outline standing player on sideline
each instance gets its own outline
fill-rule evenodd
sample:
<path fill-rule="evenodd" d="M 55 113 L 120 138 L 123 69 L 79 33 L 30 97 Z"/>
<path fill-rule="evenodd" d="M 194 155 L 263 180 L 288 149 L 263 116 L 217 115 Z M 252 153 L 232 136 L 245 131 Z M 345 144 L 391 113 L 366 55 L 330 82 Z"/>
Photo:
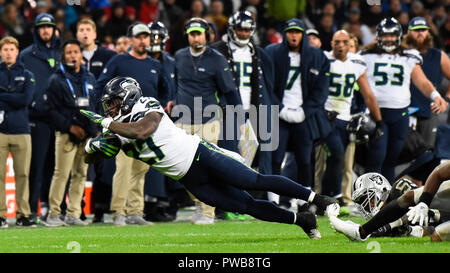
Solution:
<path fill-rule="evenodd" d="M 360 55 L 354 54 L 349 52 L 349 47 L 350 35 L 344 30 L 339 30 L 333 35 L 332 42 L 332 51 L 324 53 L 330 61 L 330 80 L 329 95 L 324 108 L 331 113 L 335 112 L 336 118 L 333 122 L 333 128 L 332 133 L 325 138 L 325 143 L 329 151 L 326 162 L 326 168 L 322 180 L 322 194 L 336 198 L 342 198 L 341 187 L 343 166 L 345 149 L 349 141 L 349 135 L 346 128 L 351 118 L 350 112 L 352 101 L 355 82 L 357 82 L 366 104 L 376 122 L 377 128 L 374 136 L 375 140 L 383 135 L 383 123 L 377 101 L 370 88 L 367 78 L 366 72 L 367 68 L 364 60 Z"/>
<path fill-rule="evenodd" d="M 385 18 L 377 26 L 377 33 L 376 42 L 369 45 L 362 52 L 367 64 L 367 74 L 370 86 L 379 104 L 384 125 L 384 135 L 377 140 L 372 142 L 369 148 L 370 157 L 366 161 L 366 172 L 381 172 L 391 182 L 394 178 L 394 172 L 398 157 L 407 136 L 409 124 L 408 109 L 411 99 L 410 84 L 411 80 L 424 95 L 433 101 L 431 108 L 433 112 L 438 113 L 445 111 L 447 103 L 435 89 L 432 83 L 427 79 L 420 66 L 422 58 L 417 50 L 407 49 L 401 46 L 402 32 L 402 26 L 393 18 Z"/>
<path fill-rule="evenodd" d="M 327 213 L 330 219 L 331 224 L 335 230 L 345 235 L 352 240 L 365 241 L 374 232 L 388 225 L 398 223 L 400 218 L 406 214 L 411 224 L 417 223 L 421 226 L 427 226 L 429 218 L 429 210 L 430 204 L 438 198 L 450 202 L 448 193 L 450 190 L 450 162 L 445 162 L 436 167 L 428 177 L 424 187 L 409 190 L 398 198 L 390 202 L 378 211 L 377 209 L 371 210 L 370 216 L 374 216 L 369 221 L 362 225 L 357 224 L 351 221 L 343 221 L 337 218 L 338 210 L 327 207 Z M 447 213 L 443 218 L 448 219 L 435 228 L 427 229 L 432 241 L 450 240 L 450 224 Z M 376 201 L 371 202 L 369 197 L 362 207 L 384 206 Z M 390 187 L 387 181 L 376 179 L 377 183 L 380 187 L 383 183 Z M 409 186 L 406 184 L 400 184 L 397 186 Z M 390 189 L 386 189 L 384 192 L 389 193 Z M 382 199 L 386 200 L 387 196 L 379 198 Z M 354 186 L 360 188 L 357 182 Z M 369 189 L 368 193 L 374 192 Z"/>
<path fill-rule="evenodd" d="M 315 215 L 308 211 L 297 213 L 283 209 L 268 201 L 255 199 L 242 189 L 270 191 L 280 194 L 309 201 L 324 210 L 328 205 L 338 206 L 331 198 L 315 194 L 314 192 L 282 176 L 260 174 L 245 165 L 239 155 L 220 148 L 201 139 L 196 135 L 191 135 L 174 125 L 157 100 L 150 97 L 143 97 L 139 85 L 131 78 L 118 77 L 111 80 L 105 87 L 102 100 L 106 118 L 89 111 L 80 111 L 95 123 L 119 136 L 125 153 L 148 164 L 165 175 L 179 181 L 193 194 L 200 200 L 212 206 L 221 208 L 222 210 L 248 214 L 260 220 L 299 225 L 313 240 L 321 237 L 317 227 Z M 118 148 L 108 144 L 108 137 L 100 137 L 90 140 L 85 149 L 88 154 L 108 153 L 108 149 L 114 149 L 118 152 Z"/>

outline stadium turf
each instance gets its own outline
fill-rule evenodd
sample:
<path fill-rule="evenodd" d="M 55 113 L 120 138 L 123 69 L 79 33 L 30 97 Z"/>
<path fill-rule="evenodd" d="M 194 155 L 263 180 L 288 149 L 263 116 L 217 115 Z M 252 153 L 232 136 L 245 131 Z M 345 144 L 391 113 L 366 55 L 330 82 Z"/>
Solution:
<path fill-rule="evenodd" d="M 243 221 L 217 221 L 214 225 L 200 226 L 194 225 L 189 222 L 157 223 L 152 226 L 131 226 L 117 227 L 110 224 L 93 224 L 81 227 L 66 227 L 52 228 L 39 226 L 35 228 L 17 228 L 12 225 L 8 228 L 0 230 L 0 253 L 68 253 L 72 252 L 91 253 L 235 253 L 368 253 L 372 252 L 391 253 L 450 253 L 450 242 L 431 243 L 429 237 L 423 238 L 404 237 L 400 238 L 371 238 L 365 242 L 351 242 L 344 236 L 333 231 L 326 217 L 319 217 L 318 222 L 322 240 L 310 240 L 301 229 L 293 225 L 262 222 L 257 220 Z M 362 222 L 362 218 L 350 217 L 343 217 L 358 222 Z"/>

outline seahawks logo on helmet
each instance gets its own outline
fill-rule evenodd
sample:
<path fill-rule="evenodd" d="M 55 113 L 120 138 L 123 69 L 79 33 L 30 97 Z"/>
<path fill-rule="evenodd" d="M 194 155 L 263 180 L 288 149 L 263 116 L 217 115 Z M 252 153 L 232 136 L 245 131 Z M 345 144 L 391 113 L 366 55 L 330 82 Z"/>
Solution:
<path fill-rule="evenodd" d="M 241 12 L 237 12 L 229 18 L 228 23 L 228 27 L 227 32 L 230 39 L 238 46 L 242 47 L 248 44 L 256 29 L 256 24 L 254 20 L 249 11 L 245 11 Z M 236 29 L 241 29 L 250 30 L 250 34 L 248 38 L 244 39 L 239 38 L 236 32 Z"/>
<path fill-rule="evenodd" d="M 119 108 L 119 117 L 125 115 L 129 114 L 133 106 L 142 96 L 142 92 L 140 88 L 139 83 L 134 79 L 130 77 L 115 77 L 106 84 L 103 91 L 104 94 L 101 100 L 102 105 L 104 112 L 106 116 L 111 115 L 114 109 Z"/>
<path fill-rule="evenodd" d="M 377 25 L 376 30 L 377 34 L 376 36 L 377 42 L 377 46 L 387 52 L 391 52 L 400 46 L 402 38 L 403 33 L 402 32 L 402 28 L 399 22 L 394 18 L 385 18 Z M 382 38 L 387 35 L 394 35 L 397 39 L 394 41 L 388 41 Z"/>

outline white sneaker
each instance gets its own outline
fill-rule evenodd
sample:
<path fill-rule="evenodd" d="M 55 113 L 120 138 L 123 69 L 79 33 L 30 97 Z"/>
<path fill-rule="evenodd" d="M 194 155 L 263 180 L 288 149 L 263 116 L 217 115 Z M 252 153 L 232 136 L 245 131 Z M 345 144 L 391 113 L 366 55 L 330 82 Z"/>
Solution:
<path fill-rule="evenodd" d="M 114 217 L 114 222 L 113 220 L 114 225 L 119 226 L 123 226 L 127 225 L 126 221 L 126 217 L 123 215 L 118 215 Z"/>
<path fill-rule="evenodd" d="M 135 215 L 128 215 L 126 219 L 126 224 L 141 225 L 153 225 L 153 223 L 149 221 L 146 221 L 142 216 L 138 214 L 133 214 Z"/>
<path fill-rule="evenodd" d="M 209 217 L 205 215 L 202 215 L 194 221 L 194 224 L 199 225 L 205 225 L 214 224 L 214 218 Z"/>
<path fill-rule="evenodd" d="M 64 222 L 69 225 L 73 225 L 82 226 L 88 225 L 88 223 L 84 221 L 83 221 L 79 218 L 74 217 L 70 216 L 66 216 Z"/>
<path fill-rule="evenodd" d="M 67 224 L 62 220 L 61 219 L 60 215 L 53 217 L 48 216 L 46 223 L 46 226 L 54 227 L 63 226 L 67 226 Z"/>
<path fill-rule="evenodd" d="M 340 219 L 336 217 L 330 217 L 330 222 L 333 228 L 338 232 L 342 233 L 350 239 L 352 240 L 361 241 L 366 241 L 369 236 L 363 239 L 362 239 L 360 235 L 359 230 L 360 225 L 353 222 L 349 220 L 347 221 L 343 221 Z"/>

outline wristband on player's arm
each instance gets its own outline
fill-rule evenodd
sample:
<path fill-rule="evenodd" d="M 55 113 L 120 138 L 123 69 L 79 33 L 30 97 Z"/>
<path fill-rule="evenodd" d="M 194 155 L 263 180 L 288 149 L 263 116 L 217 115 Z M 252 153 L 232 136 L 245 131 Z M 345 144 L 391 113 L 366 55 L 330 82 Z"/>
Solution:
<path fill-rule="evenodd" d="M 422 202 L 426 204 L 428 206 L 430 206 L 431 203 L 433 198 L 433 194 L 427 192 L 423 192 L 419 199 L 419 202 L 418 203 Z"/>

